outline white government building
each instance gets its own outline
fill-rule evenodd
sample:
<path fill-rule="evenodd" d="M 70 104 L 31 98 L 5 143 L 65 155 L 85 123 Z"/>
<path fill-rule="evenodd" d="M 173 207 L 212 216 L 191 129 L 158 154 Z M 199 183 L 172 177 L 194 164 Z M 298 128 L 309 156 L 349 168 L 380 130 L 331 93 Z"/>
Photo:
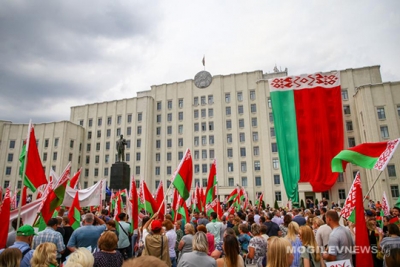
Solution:
<path fill-rule="evenodd" d="M 68 162 L 72 161 L 72 174 L 82 167 L 80 183 L 84 189 L 103 179 L 110 180 L 111 166 L 116 160 L 116 142 L 122 134 L 127 141 L 125 160 L 129 165 L 137 183 L 142 177 L 153 192 L 161 181 L 167 186 L 187 147 L 191 150 L 193 159 L 193 186 L 198 183 L 206 187 L 209 171 L 213 158 L 217 159 L 218 192 L 222 201 L 239 184 L 246 189 L 249 199 L 254 202 L 258 194 L 263 192 L 265 202 L 273 206 L 275 199 L 281 206 L 286 205 L 288 200 L 286 196 L 281 175 L 271 105 L 268 79 L 288 75 L 287 70 L 268 73 L 259 70 L 234 74 L 213 76 L 211 85 L 202 89 L 196 87 L 193 79 L 172 83 L 151 86 L 150 90 L 137 93 L 137 97 L 71 107 L 70 121 L 65 121 L 35 124 L 35 131 L 38 147 L 46 174 L 53 168 L 59 175 Z M 366 142 L 375 142 L 399 138 L 400 102 L 400 82 L 382 82 L 379 66 L 340 70 L 341 79 L 345 136 L 345 148 Z M 0 177 L 1 187 L 21 188 L 21 181 L 18 175 L 19 163 L 18 159 L 28 128 L 28 124 L 15 124 L 9 121 L 0 121 Z M 355 173 L 360 170 L 365 194 L 379 173 L 375 170 L 365 170 L 349 163 L 345 173 L 341 174 L 331 190 L 321 193 L 313 193 L 309 183 L 299 183 L 299 199 L 311 198 L 321 200 L 323 196 L 331 201 L 344 203 Z M 396 170 L 400 168 L 400 151 L 396 153 L 370 194 L 371 199 L 380 200 L 385 191 L 392 206 L 399 196 L 399 180 Z"/>

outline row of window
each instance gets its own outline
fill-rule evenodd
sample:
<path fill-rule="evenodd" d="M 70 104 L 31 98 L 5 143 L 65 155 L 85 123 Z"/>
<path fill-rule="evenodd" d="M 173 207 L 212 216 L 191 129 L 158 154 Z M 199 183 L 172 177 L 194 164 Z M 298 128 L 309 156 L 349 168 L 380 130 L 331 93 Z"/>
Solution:
<path fill-rule="evenodd" d="M 167 106 L 168 110 L 171 110 L 173 107 L 173 101 L 171 100 L 167 100 Z M 156 104 L 156 107 L 158 111 L 162 110 L 162 101 L 158 101 Z M 179 108 L 183 108 L 183 99 L 178 99 L 178 106 Z"/>
<path fill-rule="evenodd" d="M 253 117 L 252 119 L 251 117 L 251 125 L 252 127 L 256 127 L 258 126 L 258 122 L 257 117 Z M 227 121 L 226 119 L 226 129 L 230 130 L 231 128 L 232 130 L 232 122 L 229 118 Z M 244 119 L 240 119 L 238 120 L 239 126 L 239 128 L 244 128 L 245 126 L 245 124 Z"/>
<path fill-rule="evenodd" d="M 129 125 L 126 129 L 126 135 L 129 136 L 132 134 L 132 129 Z M 122 128 L 117 128 L 116 131 L 116 136 L 118 136 L 118 137 L 122 134 L 121 129 Z M 92 139 L 92 131 L 88 131 L 87 134 L 87 138 L 88 140 Z M 106 132 L 106 137 L 111 137 L 111 129 L 107 129 Z M 97 130 L 97 138 L 101 138 L 101 130 Z"/>
<path fill-rule="evenodd" d="M 157 114 L 156 117 L 156 121 L 157 123 L 161 123 L 162 121 L 162 116 L 161 114 Z M 178 120 L 181 121 L 183 120 L 183 112 L 178 112 Z M 167 116 L 167 121 L 170 122 L 172 121 L 172 113 L 168 113 Z"/>
<path fill-rule="evenodd" d="M 97 126 L 102 126 L 103 122 L 103 118 L 102 117 L 98 117 L 100 118 L 97 118 Z M 137 121 L 140 122 L 142 121 L 142 112 L 138 112 L 137 115 Z M 122 123 L 122 115 L 117 115 L 117 123 L 118 125 Z M 107 125 L 112 125 L 112 116 L 108 116 L 107 119 Z M 93 125 L 93 119 L 91 118 L 89 118 L 87 127 L 92 127 Z M 132 121 L 132 114 L 128 114 L 127 117 L 127 123 L 131 123 Z M 80 120 L 79 123 L 80 126 L 84 126 L 84 120 Z"/>

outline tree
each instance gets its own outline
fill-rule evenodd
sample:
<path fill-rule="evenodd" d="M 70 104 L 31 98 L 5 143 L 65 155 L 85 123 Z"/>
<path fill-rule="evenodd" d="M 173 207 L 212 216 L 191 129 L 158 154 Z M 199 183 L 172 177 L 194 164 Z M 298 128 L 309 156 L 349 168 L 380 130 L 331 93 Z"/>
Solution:
<path fill-rule="evenodd" d="M 301 208 L 305 208 L 304 202 L 302 198 L 301 201 L 301 205 L 300 203 Z"/>
<path fill-rule="evenodd" d="M 315 208 L 318 208 L 319 207 L 319 203 L 318 199 L 315 199 Z"/>
<path fill-rule="evenodd" d="M 279 209 L 279 206 L 277 200 L 275 200 L 274 208 L 277 209 Z"/>

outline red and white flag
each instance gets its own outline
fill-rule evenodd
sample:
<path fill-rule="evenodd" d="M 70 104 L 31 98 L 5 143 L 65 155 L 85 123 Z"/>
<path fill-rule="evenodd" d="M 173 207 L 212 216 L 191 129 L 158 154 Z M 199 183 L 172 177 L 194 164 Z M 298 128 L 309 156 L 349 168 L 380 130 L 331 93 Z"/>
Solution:
<path fill-rule="evenodd" d="M 356 203 L 356 186 L 357 186 L 362 183 L 361 182 L 359 172 L 358 172 L 349 191 L 348 195 L 345 202 L 340 214 L 340 216 L 346 219 L 348 219 L 350 216 L 355 207 Z"/>
<path fill-rule="evenodd" d="M 382 209 L 383 211 L 385 216 L 391 215 L 390 214 L 390 206 L 385 192 L 383 192 L 382 201 Z"/>

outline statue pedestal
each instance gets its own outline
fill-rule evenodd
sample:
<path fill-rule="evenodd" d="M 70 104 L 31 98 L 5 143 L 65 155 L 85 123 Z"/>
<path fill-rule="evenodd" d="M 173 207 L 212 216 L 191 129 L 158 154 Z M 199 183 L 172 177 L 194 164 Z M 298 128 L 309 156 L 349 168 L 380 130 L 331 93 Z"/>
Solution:
<path fill-rule="evenodd" d="M 111 170 L 110 183 L 109 188 L 114 190 L 123 189 L 127 189 L 129 192 L 130 182 L 130 169 L 129 165 L 125 162 L 117 162 L 113 164 L 112 163 Z"/>

